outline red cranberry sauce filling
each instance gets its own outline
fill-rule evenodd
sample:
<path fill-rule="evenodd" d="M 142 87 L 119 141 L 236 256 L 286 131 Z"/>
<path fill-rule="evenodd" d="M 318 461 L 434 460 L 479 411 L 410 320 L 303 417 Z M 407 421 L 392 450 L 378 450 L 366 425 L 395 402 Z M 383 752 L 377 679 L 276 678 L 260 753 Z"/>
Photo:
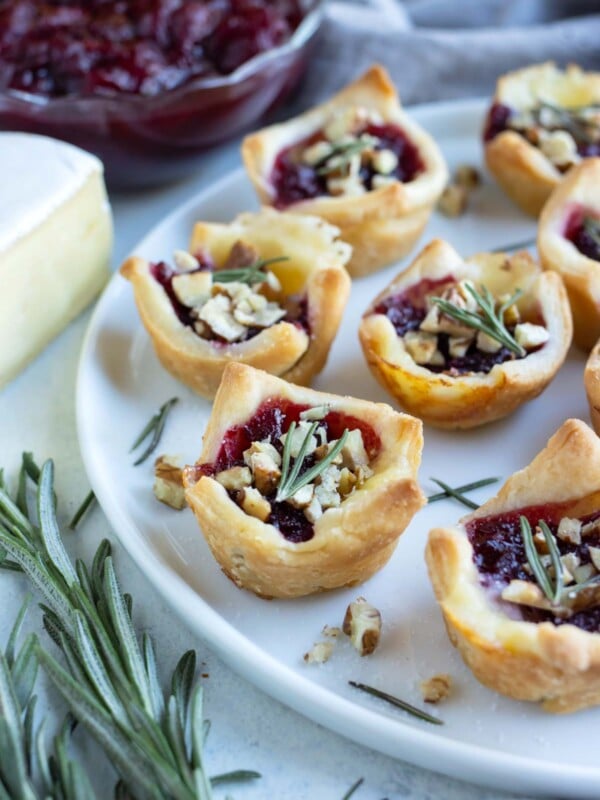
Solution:
<path fill-rule="evenodd" d="M 194 328 L 195 319 L 191 309 L 180 302 L 173 289 L 172 282 L 174 277 L 179 273 L 165 262 L 159 262 L 151 264 L 150 270 L 153 277 L 163 288 L 169 299 L 178 318 L 183 325 Z M 291 323 L 301 328 L 310 334 L 310 330 L 308 304 L 306 296 L 301 296 L 297 298 L 289 298 L 289 308 L 283 320 Z M 201 266 L 187 274 L 205 271 L 214 271 L 215 267 L 210 257 L 204 254 L 195 254 Z M 243 341 L 247 341 L 262 332 L 264 328 L 249 328 L 246 337 Z M 230 345 L 232 343 L 220 337 L 216 336 L 209 341 L 214 344 Z"/>
<path fill-rule="evenodd" d="M 467 535 L 473 549 L 473 560 L 479 572 L 482 585 L 499 591 L 513 580 L 535 581 L 523 567 L 527 562 L 521 531 L 520 516 L 525 516 L 534 530 L 540 520 L 545 520 L 554 535 L 561 517 L 568 516 L 568 506 L 564 504 L 548 504 L 530 507 L 493 516 L 473 520 L 467 524 Z M 600 606 L 580 611 L 567 619 L 557 617 L 551 612 L 527 606 L 518 606 L 524 620 L 532 622 L 550 621 L 557 625 L 567 622 L 588 631 L 600 631 Z M 590 563 L 589 546 L 600 547 L 600 530 L 587 534 L 578 546 L 556 537 L 556 543 L 561 554 L 573 553 L 579 557 L 582 563 Z M 584 523 L 594 521 L 600 517 L 600 510 L 579 519 Z"/>
<path fill-rule="evenodd" d="M 399 294 L 386 297 L 370 313 L 382 314 L 388 317 L 400 338 L 410 331 L 418 330 L 427 313 L 425 298 L 430 295 L 438 295 L 446 288 L 457 281 L 451 276 L 435 280 L 424 279 Z M 463 374 L 473 372 L 487 374 L 496 365 L 516 357 L 508 348 L 504 347 L 494 353 L 483 352 L 473 343 L 465 355 L 461 357 L 451 356 L 449 352 L 449 337 L 441 332 L 438 336 L 438 347 L 445 360 L 442 366 L 426 365 L 428 370 L 435 373 L 448 372 L 455 374 Z"/>
<path fill-rule="evenodd" d="M 589 227 L 583 223 L 587 219 L 596 222 L 598 232 L 600 235 L 600 217 L 597 212 L 586 209 L 581 206 L 576 206 L 572 210 L 568 217 L 564 232 L 564 237 L 571 241 L 580 252 L 587 257 L 593 260 L 600 261 L 600 240 L 590 232 Z"/>
<path fill-rule="evenodd" d="M 326 138 L 319 132 L 304 140 L 282 150 L 276 157 L 271 176 L 271 183 L 275 191 L 275 206 L 280 209 L 303 200 L 328 195 L 326 176 L 319 173 L 319 165 L 310 166 L 302 163 L 301 158 L 303 152 L 312 145 Z M 423 171 L 424 166 L 417 147 L 398 126 L 390 124 L 370 124 L 361 129 L 360 134 L 368 134 L 378 139 L 376 150 L 390 150 L 398 157 L 398 164 L 389 177 L 402 182 L 411 182 Z M 373 178 L 376 173 L 371 166 L 362 166 L 360 172 L 360 179 L 367 190 L 371 190 Z"/>
<path fill-rule="evenodd" d="M 251 418 L 244 423 L 232 427 L 225 432 L 220 449 L 213 463 L 196 465 L 196 479 L 199 480 L 203 475 L 212 476 L 224 470 L 244 465 L 243 453 L 255 442 L 268 441 L 281 453 L 283 449 L 278 438 L 288 430 L 292 422 L 299 422 L 301 412 L 309 409 L 309 405 L 297 404 L 283 398 L 269 398 L 262 403 Z M 271 504 L 271 513 L 268 522 L 276 527 L 287 540 L 296 543 L 310 540 L 314 534 L 314 528 L 301 509 L 297 509 L 285 502 L 275 502 L 274 495 L 268 497 Z M 355 417 L 341 412 L 331 411 L 318 423 L 325 428 L 328 440 L 339 439 L 345 429 L 361 431 L 366 451 L 371 460 L 377 456 L 381 448 L 381 441 L 371 426 Z M 301 475 L 313 465 L 315 460 L 309 457 L 304 460 Z M 232 500 L 235 493 L 231 492 Z"/>
<path fill-rule="evenodd" d="M 484 142 L 488 142 L 505 130 L 513 130 L 519 133 L 526 134 L 525 130 L 511 124 L 511 120 L 517 112 L 505 104 L 496 102 L 491 106 L 486 119 L 483 135 Z M 569 128 L 569 132 L 575 141 L 578 154 L 582 157 L 591 157 L 600 155 L 600 142 L 591 141 L 584 136 L 578 135 L 578 127 Z M 543 126 L 545 130 L 549 132 L 561 129 L 559 125 L 554 125 L 550 126 Z"/>
<path fill-rule="evenodd" d="M 51 97 L 129 94 L 154 95 L 179 86 L 198 76 L 228 74 L 259 53 L 273 48 L 287 41 L 302 19 L 304 4 L 299 0 L 98 0 L 83 2 L 56 0 L 12 0 L 0 3 L 0 87 Z"/>

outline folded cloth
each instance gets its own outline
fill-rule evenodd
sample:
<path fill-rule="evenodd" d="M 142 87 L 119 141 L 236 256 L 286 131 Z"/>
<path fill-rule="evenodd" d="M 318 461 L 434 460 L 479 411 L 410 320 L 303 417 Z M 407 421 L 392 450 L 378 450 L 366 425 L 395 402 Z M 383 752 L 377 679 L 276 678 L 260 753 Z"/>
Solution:
<path fill-rule="evenodd" d="M 560 64 L 575 62 L 586 68 L 600 69 L 600 17 L 598 0 L 462 0 L 456 3 L 443 0 L 358 0 L 331 0 L 326 4 L 325 15 L 308 76 L 292 105 L 292 113 L 323 100 L 375 62 L 383 64 L 389 71 L 399 90 L 404 104 L 476 95 L 492 95 L 498 75 L 522 66 L 553 59 Z"/>

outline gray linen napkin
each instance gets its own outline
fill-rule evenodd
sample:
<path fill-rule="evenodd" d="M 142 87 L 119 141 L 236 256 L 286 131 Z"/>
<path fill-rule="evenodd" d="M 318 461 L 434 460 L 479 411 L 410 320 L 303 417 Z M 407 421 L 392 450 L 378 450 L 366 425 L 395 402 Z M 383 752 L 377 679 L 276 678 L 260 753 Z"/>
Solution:
<path fill-rule="evenodd" d="M 551 59 L 562 65 L 573 61 L 584 67 L 600 69 L 600 0 L 404 0 L 330 0 L 326 6 L 325 18 L 319 35 L 314 59 L 305 82 L 293 101 L 293 112 L 323 100 L 375 62 L 381 63 L 390 71 L 405 104 L 467 96 L 492 94 L 497 76 L 518 67 Z"/>

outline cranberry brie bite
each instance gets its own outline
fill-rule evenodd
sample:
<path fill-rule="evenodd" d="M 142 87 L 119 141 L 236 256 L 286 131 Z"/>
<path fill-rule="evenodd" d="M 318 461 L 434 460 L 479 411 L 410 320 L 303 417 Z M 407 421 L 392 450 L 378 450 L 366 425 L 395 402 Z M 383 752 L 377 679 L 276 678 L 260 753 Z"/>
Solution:
<path fill-rule="evenodd" d="M 550 62 L 508 73 L 499 79 L 494 100 L 487 119 L 484 134 L 485 154 L 487 165 L 503 189 L 526 213 L 537 216 L 551 192 L 557 186 L 565 172 L 585 158 L 600 155 L 600 73 L 585 72 L 575 65 L 570 65 L 563 71 Z"/>
<path fill-rule="evenodd" d="M 195 226 L 189 252 L 175 252 L 173 266 L 164 262 L 150 263 L 138 257 L 129 258 L 121 268 L 121 273 L 133 284 L 136 303 L 143 323 L 151 337 L 159 360 L 170 373 L 202 396 L 212 398 L 217 390 L 226 364 L 235 361 L 249 364 L 298 383 L 307 383 L 323 368 L 349 296 L 350 280 L 344 266 L 350 256 L 350 247 L 337 239 L 338 230 L 317 217 L 301 217 L 265 209 L 257 214 L 242 214 L 229 225 L 202 222 Z"/>
<path fill-rule="evenodd" d="M 304 389 L 242 364 L 227 365 L 204 438 L 202 453 L 197 464 L 184 469 L 187 502 L 195 514 L 212 553 L 226 575 L 238 585 L 264 597 L 295 597 L 364 582 L 388 561 L 400 535 L 425 501 L 416 479 L 422 448 L 422 425 L 417 419 L 393 411 L 386 405 Z"/>
<path fill-rule="evenodd" d="M 327 102 L 285 123 L 274 125 L 249 136 L 243 141 L 242 154 L 247 170 L 262 203 L 300 214 L 316 214 L 340 228 L 342 238 L 353 246 L 353 253 L 348 269 L 353 277 L 368 274 L 406 255 L 419 237 L 446 183 L 447 171 L 442 155 L 431 137 L 402 110 L 397 93 L 386 72 L 379 65 L 374 67 Z"/>
<path fill-rule="evenodd" d="M 399 274 L 373 302 L 363 317 L 359 332 L 364 354 L 375 377 L 407 411 L 438 427 L 447 428 L 467 428 L 487 423 L 511 413 L 522 403 L 537 396 L 552 379 L 564 360 L 571 341 L 572 325 L 568 301 L 559 275 L 543 271 L 528 253 L 480 253 L 464 261 L 451 246 L 442 240 L 433 240 L 421 253 L 409 268 Z"/>
<path fill-rule="evenodd" d="M 431 530 L 425 554 L 435 593 L 443 612 L 449 636 L 477 678 L 492 689 L 516 699 L 540 702 L 546 711 L 569 712 L 600 703 L 600 440 L 581 420 L 567 420 L 531 464 L 511 477 L 496 496 L 452 527 Z"/>
<path fill-rule="evenodd" d="M 583 349 L 590 350 L 600 338 L 600 158 L 590 158 L 573 168 L 551 195 L 542 212 L 538 229 L 538 249 L 542 266 L 546 269 L 555 271 L 561 275 L 568 293 L 573 317 L 575 343 Z"/>

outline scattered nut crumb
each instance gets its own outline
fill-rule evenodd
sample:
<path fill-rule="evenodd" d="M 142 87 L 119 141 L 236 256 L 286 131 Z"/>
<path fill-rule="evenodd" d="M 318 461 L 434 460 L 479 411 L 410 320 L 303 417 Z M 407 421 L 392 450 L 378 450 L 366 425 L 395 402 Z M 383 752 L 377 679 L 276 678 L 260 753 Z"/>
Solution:
<path fill-rule="evenodd" d="M 466 211 L 468 202 L 468 193 L 465 187 L 460 185 L 451 183 L 444 190 L 438 202 L 437 208 L 444 215 L 452 218 L 460 216 Z"/>
<path fill-rule="evenodd" d="M 325 625 L 322 630 L 322 635 L 332 638 L 339 638 L 343 633 L 342 629 L 338 627 L 328 626 L 330 625 Z"/>
<path fill-rule="evenodd" d="M 319 642 L 314 644 L 312 648 L 303 656 L 305 662 L 308 663 L 322 664 L 329 660 L 333 652 L 334 646 L 332 642 Z"/>
<path fill-rule="evenodd" d="M 364 656 L 373 653 L 379 643 L 382 624 L 381 614 L 377 609 L 366 601 L 364 597 L 359 597 L 347 607 L 343 623 L 343 632 L 349 636 L 353 645 L 360 655 Z"/>
<path fill-rule="evenodd" d="M 462 187 L 468 191 L 471 191 L 479 186 L 481 182 L 481 178 L 480 174 L 476 168 L 470 165 L 463 164 L 457 167 L 454 174 L 454 183 L 457 185 Z"/>
<path fill-rule="evenodd" d="M 182 479 L 182 470 L 177 464 L 176 459 L 170 456 L 162 455 L 156 459 L 154 469 L 155 478 L 153 487 L 153 491 L 156 499 L 176 510 L 181 510 L 187 506 Z"/>
<path fill-rule="evenodd" d="M 424 701 L 428 703 L 437 703 L 445 699 L 450 693 L 452 686 L 452 679 L 450 675 L 446 674 L 437 674 L 426 680 L 421 682 L 420 688 Z"/>

